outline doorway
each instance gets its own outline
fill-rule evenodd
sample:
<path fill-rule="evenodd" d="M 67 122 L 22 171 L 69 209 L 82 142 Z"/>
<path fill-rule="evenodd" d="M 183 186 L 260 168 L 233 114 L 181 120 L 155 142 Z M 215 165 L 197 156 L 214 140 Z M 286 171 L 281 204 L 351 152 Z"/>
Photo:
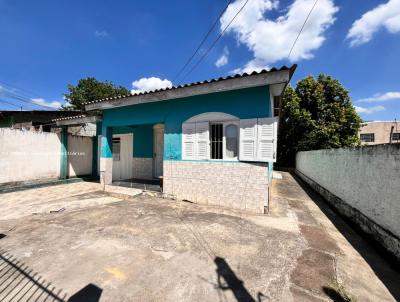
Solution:
<path fill-rule="evenodd" d="M 112 172 L 113 176 L 113 181 L 124 180 L 133 178 L 133 134 L 121 134 L 119 135 L 113 135 L 112 142 L 113 164 Z"/>
<path fill-rule="evenodd" d="M 163 165 L 164 143 L 164 125 L 160 124 L 156 124 L 153 128 L 153 176 L 154 178 L 158 178 L 163 175 Z"/>

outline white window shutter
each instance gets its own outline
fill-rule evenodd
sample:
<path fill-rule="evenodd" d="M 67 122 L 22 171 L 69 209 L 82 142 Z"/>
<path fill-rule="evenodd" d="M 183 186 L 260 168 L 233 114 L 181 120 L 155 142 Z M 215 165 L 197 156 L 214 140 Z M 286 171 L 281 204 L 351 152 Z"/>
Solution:
<path fill-rule="evenodd" d="M 208 159 L 210 158 L 209 143 L 209 123 L 207 122 L 197 122 L 196 125 L 197 145 L 196 143 L 197 153 L 197 159 L 201 160 Z"/>
<path fill-rule="evenodd" d="M 244 119 L 240 121 L 240 137 L 239 160 L 248 161 L 257 161 L 257 119 Z"/>
<path fill-rule="evenodd" d="M 182 159 L 187 160 L 192 160 L 196 159 L 196 127 L 195 123 L 183 123 L 182 126 Z"/>
<path fill-rule="evenodd" d="M 277 118 L 259 118 L 258 121 L 257 147 L 257 155 L 258 161 L 265 162 L 276 162 L 276 152 L 277 130 Z"/>

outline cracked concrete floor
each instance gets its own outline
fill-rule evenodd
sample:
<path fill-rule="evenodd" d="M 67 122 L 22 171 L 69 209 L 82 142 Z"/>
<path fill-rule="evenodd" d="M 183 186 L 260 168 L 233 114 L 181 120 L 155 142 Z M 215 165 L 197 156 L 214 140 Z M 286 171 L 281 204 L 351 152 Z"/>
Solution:
<path fill-rule="evenodd" d="M 232 301 L 321 301 L 334 300 L 339 291 L 334 284 L 339 283 L 343 290 L 361 301 L 395 301 L 393 287 L 400 277 L 360 238 L 359 242 L 371 255 L 361 254 L 330 221 L 328 217 L 288 173 L 283 173 L 283 179 L 274 181 L 274 193 L 270 215 L 258 215 L 218 208 L 162 199 L 143 195 L 125 199 L 100 191 L 97 184 L 79 183 L 1 194 L 0 203 L 0 274 L 0 301 Z M 63 212 L 50 214 L 49 211 L 65 208 Z"/>

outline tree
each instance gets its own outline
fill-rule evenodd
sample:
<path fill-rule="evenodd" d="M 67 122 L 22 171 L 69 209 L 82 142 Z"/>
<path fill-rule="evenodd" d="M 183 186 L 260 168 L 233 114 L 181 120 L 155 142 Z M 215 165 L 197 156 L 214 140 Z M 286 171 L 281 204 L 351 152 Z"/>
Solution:
<path fill-rule="evenodd" d="M 329 76 L 321 74 L 316 80 L 313 76 L 309 76 L 299 81 L 295 89 L 290 86 L 287 87 L 283 95 L 281 115 L 279 127 L 278 150 L 278 165 L 283 166 L 294 166 L 295 162 L 295 156 L 298 151 L 305 151 L 309 150 L 359 146 L 360 142 L 358 134 L 362 121 L 352 104 L 348 91 L 343 87 L 339 81 Z"/>
<path fill-rule="evenodd" d="M 124 87 L 115 85 L 111 82 L 107 81 L 101 82 L 92 77 L 88 77 L 80 80 L 76 86 L 68 85 L 68 93 L 64 94 L 65 99 L 69 102 L 69 106 L 63 106 L 62 109 L 65 110 L 84 110 L 84 103 L 101 99 L 111 97 L 122 95 L 128 95 L 129 91 Z"/>

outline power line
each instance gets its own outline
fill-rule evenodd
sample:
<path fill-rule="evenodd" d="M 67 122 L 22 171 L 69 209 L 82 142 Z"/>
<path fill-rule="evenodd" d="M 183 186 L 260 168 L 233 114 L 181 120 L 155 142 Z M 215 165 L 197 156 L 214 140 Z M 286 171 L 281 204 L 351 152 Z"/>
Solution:
<path fill-rule="evenodd" d="M 231 4 L 232 0 L 229 0 L 227 4 L 221 12 L 218 17 L 215 21 L 212 26 L 205 35 L 195 51 L 194 52 L 188 59 L 184 65 L 179 71 L 173 79 L 173 83 L 176 80 L 190 63 L 192 60 L 196 55 L 202 46 L 214 29 L 220 19 L 225 12 L 229 5 Z"/>
<path fill-rule="evenodd" d="M 15 104 L 4 100 L 0 100 L 0 102 L 2 102 L 8 104 L 17 108 L 21 108 L 22 107 Z"/>
<path fill-rule="evenodd" d="M 31 100 L 36 97 L 34 96 L 39 96 L 35 93 L 32 93 L 25 89 L 14 86 L 6 83 L 0 80 L 0 84 L 6 86 L 5 88 L 4 86 L 4 94 L 9 97 L 17 100 L 21 102 L 28 103 L 28 104 L 36 106 L 54 110 L 54 107 L 36 103 Z M 1 95 L 1 91 L 0 89 L 0 93 Z"/>
<path fill-rule="evenodd" d="M 289 59 L 292 52 L 297 41 L 305 26 L 305 25 L 307 22 L 318 1 L 319 0 L 316 0 L 313 5 L 306 18 L 296 38 L 290 50 L 287 58 Z"/>
<path fill-rule="evenodd" d="M 247 4 L 249 1 L 250 0 L 246 0 L 245 2 L 228 24 L 213 42 L 207 50 L 203 55 L 189 71 L 189 72 L 186 73 L 182 80 L 183 81 L 190 73 L 194 71 L 197 67 L 208 54 L 211 50 L 216 44 L 225 32 L 236 18 L 243 9 Z"/>
<path fill-rule="evenodd" d="M 13 85 L 7 83 L 2 81 L 0 81 L 0 85 L 6 86 L 10 87 L 8 88 L 14 90 L 19 90 L 23 94 L 28 97 L 33 97 L 31 96 L 37 97 L 41 97 L 38 94 L 32 91 Z"/>
<path fill-rule="evenodd" d="M 21 102 L 28 103 L 28 104 L 36 106 L 54 110 L 54 107 L 48 106 L 47 105 L 39 104 L 36 103 L 30 99 L 19 94 L 8 90 L 5 90 L 4 96 L 5 95 L 13 99 L 17 100 Z"/>

